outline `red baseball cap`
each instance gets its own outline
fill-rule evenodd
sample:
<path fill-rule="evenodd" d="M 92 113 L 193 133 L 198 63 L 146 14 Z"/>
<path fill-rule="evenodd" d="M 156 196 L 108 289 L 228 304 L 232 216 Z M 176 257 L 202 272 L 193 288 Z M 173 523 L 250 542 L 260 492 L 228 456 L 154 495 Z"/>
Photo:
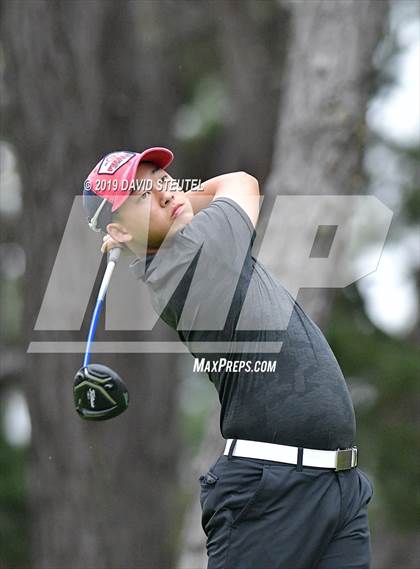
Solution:
<path fill-rule="evenodd" d="M 100 160 L 90 173 L 84 183 L 83 201 L 90 223 L 95 217 L 92 229 L 96 229 L 96 225 L 100 229 L 103 224 L 97 223 L 99 216 L 98 208 L 103 209 L 106 200 L 111 206 L 110 213 L 115 212 L 128 198 L 132 190 L 138 167 L 141 162 L 148 161 L 161 168 L 166 168 L 172 161 L 174 156 L 171 150 L 163 147 L 151 147 L 140 153 L 122 150 L 109 153 Z"/>

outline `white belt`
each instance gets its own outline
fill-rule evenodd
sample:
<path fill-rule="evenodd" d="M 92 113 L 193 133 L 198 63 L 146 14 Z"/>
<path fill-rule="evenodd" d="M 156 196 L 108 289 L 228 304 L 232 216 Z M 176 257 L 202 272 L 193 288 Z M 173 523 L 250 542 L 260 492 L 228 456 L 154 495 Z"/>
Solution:
<path fill-rule="evenodd" d="M 224 455 L 228 455 L 232 442 L 236 440 L 232 455 L 247 458 L 254 458 L 298 465 L 298 447 L 256 441 L 237 439 L 227 439 Z M 325 468 L 330 468 L 337 471 L 342 470 L 346 470 L 357 466 L 357 447 L 347 449 L 329 450 L 301 449 L 301 462 L 302 466 Z"/>

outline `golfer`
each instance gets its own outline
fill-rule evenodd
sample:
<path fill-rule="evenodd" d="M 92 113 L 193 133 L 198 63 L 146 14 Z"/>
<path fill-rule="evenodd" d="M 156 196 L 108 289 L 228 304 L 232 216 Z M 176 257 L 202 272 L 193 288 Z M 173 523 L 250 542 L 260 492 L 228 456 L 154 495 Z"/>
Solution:
<path fill-rule="evenodd" d="M 171 150 L 158 147 L 139 152 L 118 151 L 105 156 L 94 168 L 85 182 L 84 201 L 91 229 L 106 232 L 102 252 L 124 245 L 136 256 L 130 268 L 135 276 L 147 283 L 154 309 L 178 334 L 217 389 L 221 406 L 220 429 L 226 443 L 225 450 L 200 478 L 201 523 L 207 538 L 208 569 L 366 569 L 370 562 L 370 537 L 367 508 L 373 492 L 371 483 L 357 465 L 354 410 L 343 374 L 322 332 L 284 288 L 251 254 L 259 208 L 259 185 L 255 178 L 243 172 L 230 173 L 213 178 L 186 192 L 180 190 L 181 183 L 172 179 L 167 169 L 173 158 Z"/>

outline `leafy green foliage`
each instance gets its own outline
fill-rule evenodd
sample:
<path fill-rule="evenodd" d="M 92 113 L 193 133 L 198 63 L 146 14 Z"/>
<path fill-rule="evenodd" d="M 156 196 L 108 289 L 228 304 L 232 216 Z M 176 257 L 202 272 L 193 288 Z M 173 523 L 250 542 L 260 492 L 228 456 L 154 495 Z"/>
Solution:
<path fill-rule="evenodd" d="M 0 567 L 20 567 L 28 565 L 29 553 L 29 523 L 26 498 L 25 479 L 25 462 L 27 458 L 27 450 L 20 447 L 11 447 L 5 440 L 0 431 L 0 554 Z"/>
<path fill-rule="evenodd" d="M 355 401 L 357 420 L 358 444 L 361 451 L 362 468 L 366 468 L 373 474 L 376 488 L 375 494 L 380 497 L 377 515 L 386 515 L 393 524 L 404 529 L 420 527 L 420 495 L 416 490 L 420 476 L 420 446 L 418 424 L 418 411 L 420 407 L 420 358 L 416 346 L 402 339 L 389 336 L 374 326 L 365 314 L 362 300 L 356 287 L 347 288 L 335 304 L 330 324 L 328 338 L 353 392 L 360 386 L 367 387 L 365 400 Z"/>

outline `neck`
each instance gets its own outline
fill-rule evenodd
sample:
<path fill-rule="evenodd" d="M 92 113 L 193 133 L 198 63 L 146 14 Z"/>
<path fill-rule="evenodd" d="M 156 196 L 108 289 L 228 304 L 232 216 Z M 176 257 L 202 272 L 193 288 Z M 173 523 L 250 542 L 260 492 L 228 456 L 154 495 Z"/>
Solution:
<path fill-rule="evenodd" d="M 146 252 L 149 254 L 156 253 L 158 250 L 158 248 L 148 247 Z"/>
<path fill-rule="evenodd" d="M 137 256 L 135 257 L 143 257 L 147 254 L 153 254 L 157 252 L 159 248 L 157 247 L 145 247 L 144 243 L 140 243 L 132 241 L 129 245 L 129 249 Z"/>

